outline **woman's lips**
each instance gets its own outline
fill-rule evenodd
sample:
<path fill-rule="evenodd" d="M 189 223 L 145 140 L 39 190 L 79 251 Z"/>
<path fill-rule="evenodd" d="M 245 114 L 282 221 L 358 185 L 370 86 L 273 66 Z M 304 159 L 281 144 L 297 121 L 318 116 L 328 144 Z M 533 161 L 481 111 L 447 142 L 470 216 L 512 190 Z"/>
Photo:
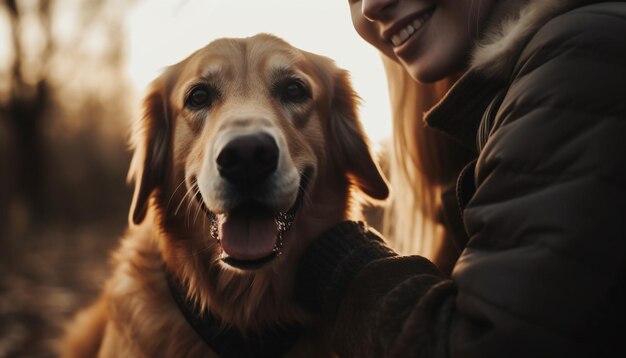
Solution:
<path fill-rule="evenodd" d="M 434 8 L 422 12 L 415 18 L 392 36 L 391 36 L 389 40 L 394 47 L 398 47 L 402 45 L 416 33 L 421 29 L 424 24 L 428 21 L 434 12 Z"/>

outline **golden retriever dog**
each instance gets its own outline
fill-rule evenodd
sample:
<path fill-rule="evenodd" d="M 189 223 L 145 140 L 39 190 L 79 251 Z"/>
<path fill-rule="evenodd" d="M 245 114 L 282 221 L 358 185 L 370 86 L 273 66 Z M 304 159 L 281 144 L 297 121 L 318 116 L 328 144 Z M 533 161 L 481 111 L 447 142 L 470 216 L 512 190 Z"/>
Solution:
<path fill-rule="evenodd" d="M 130 215 L 131 225 L 114 255 L 114 270 L 98 302 L 78 316 L 69 327 L 61 348 L 63 356 L 139 357 L 332 357 L 328 329 L 319 317 L 303 311 L 293 302 L 292 293 L 298 260 L 304 248 L 323 231 L 347 219 L 354 219 L 353 190 L 357 189 L 373 199 L 382 200 L 388 196 L 388 186 L 372 156 L 356 114 L 357 99 L 345 71 L 337 68 L 331 60 L 294 48 L 279 38 L 263 34 L 248 38 L 216 40 L 179 63 L 167 68 L 151 85 L 144 101 L 144 113 L 133 136 L 135 150 L 128 178 L 136 184 Z"/>

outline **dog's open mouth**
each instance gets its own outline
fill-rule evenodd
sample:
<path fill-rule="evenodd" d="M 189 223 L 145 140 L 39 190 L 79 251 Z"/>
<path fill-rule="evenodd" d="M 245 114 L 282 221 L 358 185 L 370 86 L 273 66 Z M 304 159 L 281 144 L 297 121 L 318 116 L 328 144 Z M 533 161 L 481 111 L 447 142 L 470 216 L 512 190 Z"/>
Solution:
<path fill-rule="evenodd" d="M 223 251 L 221 259 L 229 265 L 242 269 L 256 269 L 272 261 L 282 254 L 284 234 L 292 225 L 298 205 L 298 199 L 296 203 L 288 212 L 274 213 L 268 208 L 261 204 L 252 201 L 242 203 L 227 214 L 210 214 L 211 222 L 211 236 L 219 242 Z"/>
<path fill-rule="evenodd" d="M 220 257 L 223 262 L 238 269 L 251 270 L 260 268 L 271 262 L 283 253 L 284 235 L 291 227 L 301 204 L 307 184 L 308 175 L 306 173 L 301 176 L 300 186 L 297 198 L 293 206 L 287 212 L 275 212 L 265 205 L 253 200 L 244 201 L 228 213 L 220 214 L 214 213 L 207 209 L 199 190 L 195 190 L 197 200 L 210 220 L 211 224 L 210 234 L 213 239 L 220 243 L 222 252 Z M 194 180 L 193 186 L 197 186 Z"/>

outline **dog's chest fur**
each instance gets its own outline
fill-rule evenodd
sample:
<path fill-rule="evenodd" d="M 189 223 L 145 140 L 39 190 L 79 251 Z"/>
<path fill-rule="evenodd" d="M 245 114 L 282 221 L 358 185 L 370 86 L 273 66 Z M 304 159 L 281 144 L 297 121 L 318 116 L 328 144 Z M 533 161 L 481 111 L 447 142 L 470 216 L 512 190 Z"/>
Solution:
<path fill-rule="evenodd" d="M 100 351 L 100 356 L 129 356 L 204 357 L 218 357 L 198 335 L 185 319 L 171 295 L 165 276 L 161 256 L 155 236 L 157 234 L 148 224 L 131 231 L 122 242 L 114 257 L 116 262 L 115 272 L 107 284 L 106 291 L 108 298 L 109 319 Z M 320 343 L 326 341 L 320 332 L 304 332 L 285 357 L 333 357 L 329 348 Z"/>

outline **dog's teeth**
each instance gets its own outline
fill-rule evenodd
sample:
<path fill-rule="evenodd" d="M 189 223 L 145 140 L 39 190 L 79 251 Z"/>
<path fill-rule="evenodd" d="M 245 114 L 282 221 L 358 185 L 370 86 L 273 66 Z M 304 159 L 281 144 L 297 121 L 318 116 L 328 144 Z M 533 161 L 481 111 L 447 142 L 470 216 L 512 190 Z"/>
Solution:
<path fill-rule="evenodd" d="M 279 212 L 276 218 L 275 217 L 275 221 L 277 225 L 277 230 L 280 232 L 284 232 L 288 230 L 289 230 L 292 225 L 295 218 L 295 216 L 293 213 L 285 212 Z"/>
<path fill-rule="evenodd" d="M 292 212 L 279 212 L 275 219 L 277 226 L 277 240 L 273 250 L 277 257 L 278 256 L 282 255 L 282 250 L 284 242 L 284 233 L 290 229 L 295 219 L 295 214 Z"/>
<path fill-rule="evenodd" d="M 212 212 L 209 212 L 210 224 L 210 234 L 211 238 L 215 240 L 219 243 L 220 243 L 219 230 L 217 218 L 216 214 Z"/>

